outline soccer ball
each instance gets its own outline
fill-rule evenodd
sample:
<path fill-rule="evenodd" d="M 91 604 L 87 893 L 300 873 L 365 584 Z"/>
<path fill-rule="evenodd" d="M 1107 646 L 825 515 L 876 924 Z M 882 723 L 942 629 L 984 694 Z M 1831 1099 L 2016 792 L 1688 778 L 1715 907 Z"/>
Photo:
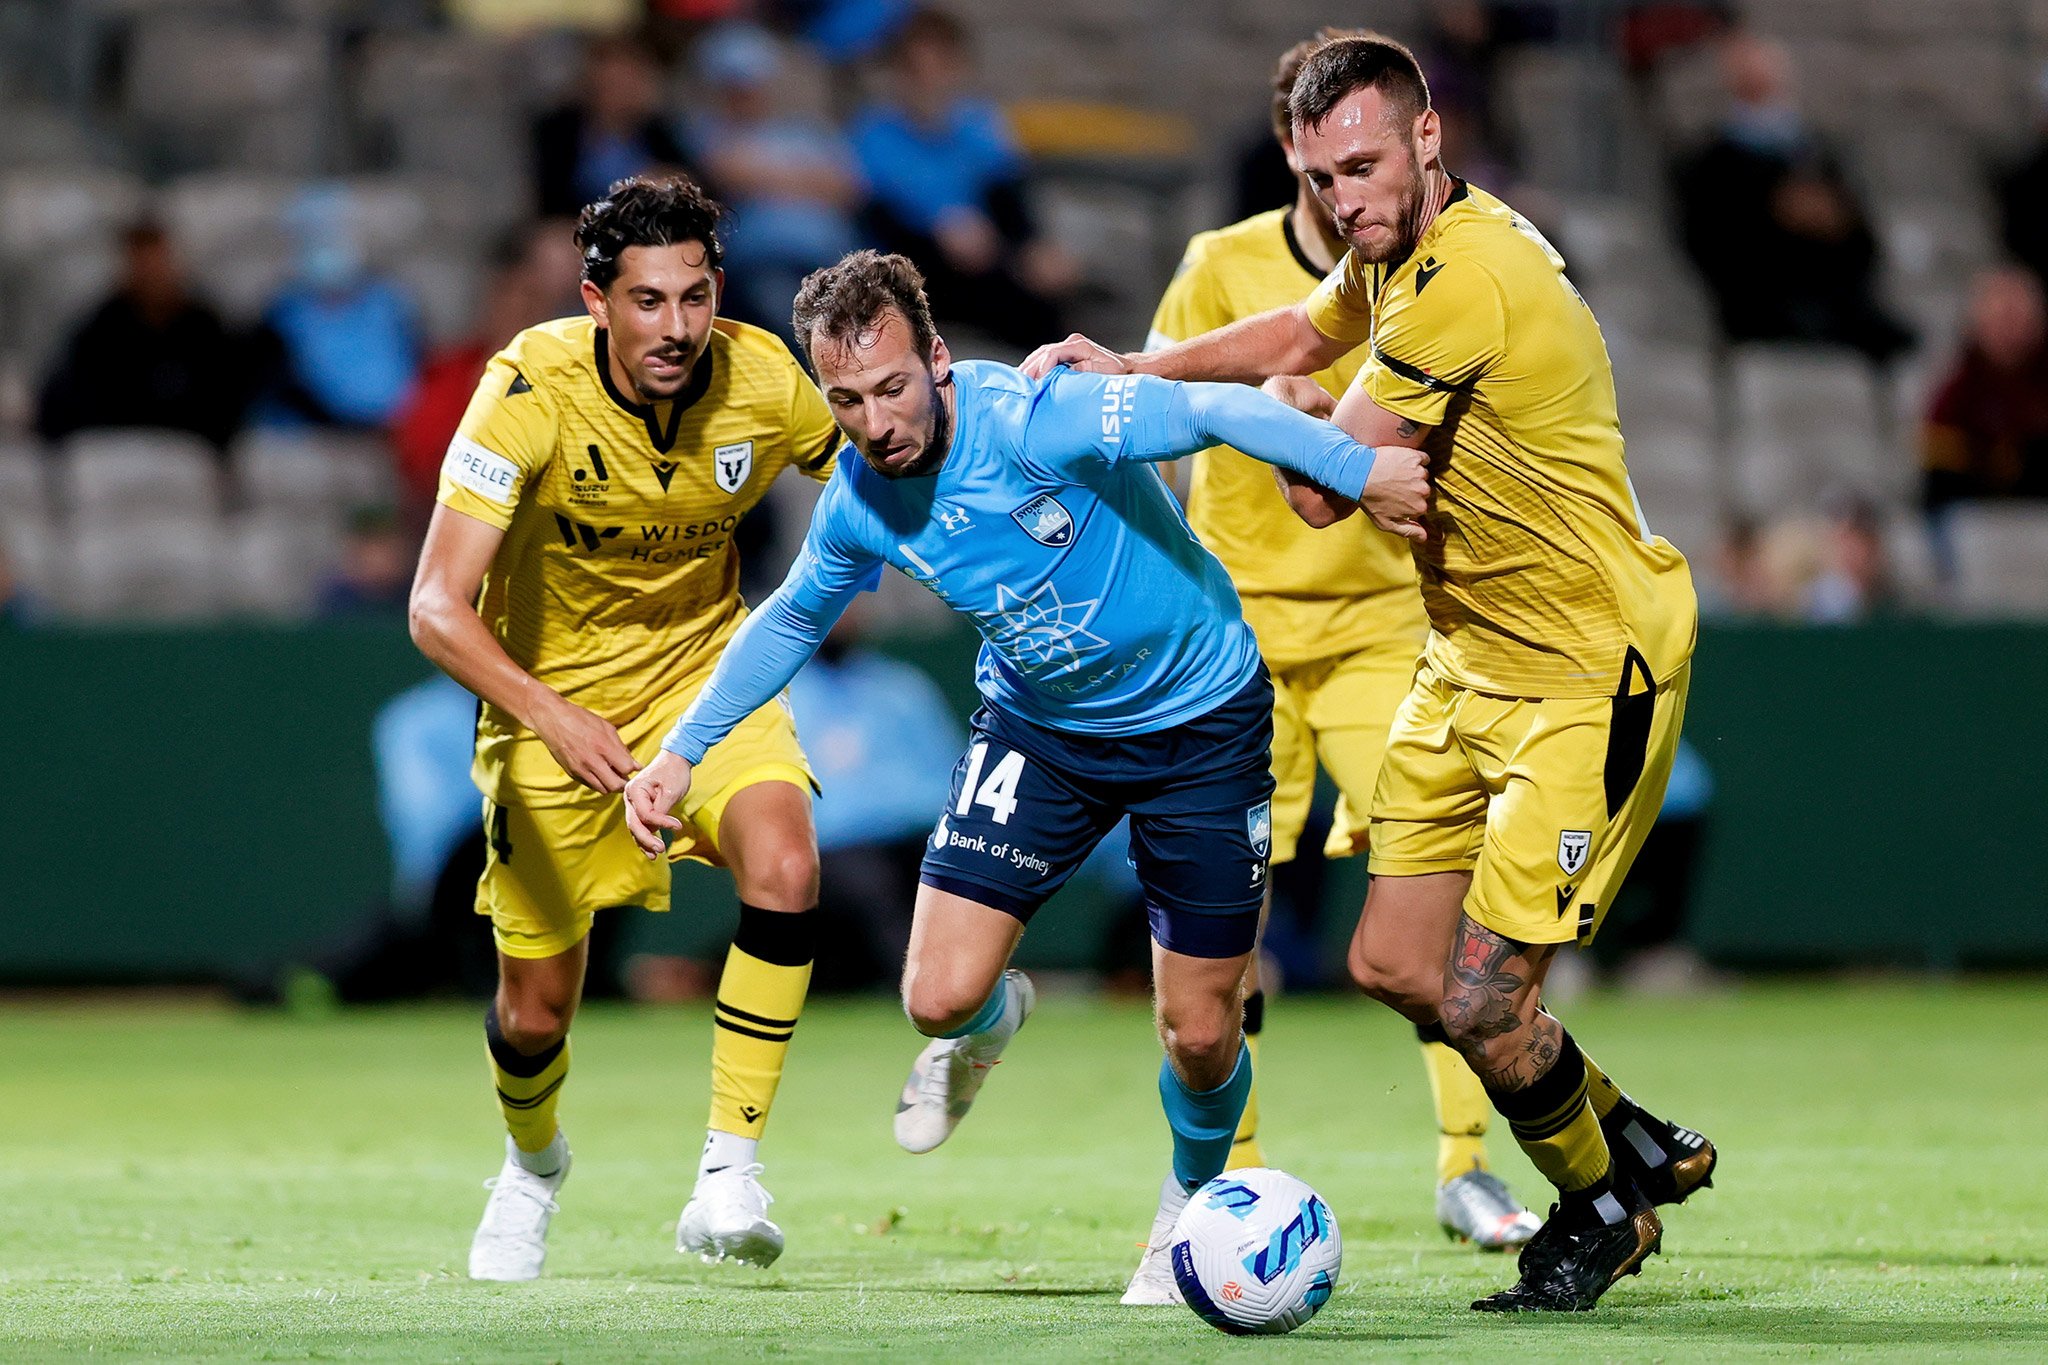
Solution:
<path fill-rule="evenodd" d="M 1340 1275 L 1341 1245 L 1338 1227 L 1325 1202 L 1304 1182 L 1277 1169 L 1253 1168 L 1228 1171 L 1196 1190 L 1172 1230 L 1169 1246 L 1174 1277 L 1186 1303 L 1209 1324 L 1230 1334 L 1279 1334 L 1293 1331 L 1314 1316 L 1331 1296 Z"/>

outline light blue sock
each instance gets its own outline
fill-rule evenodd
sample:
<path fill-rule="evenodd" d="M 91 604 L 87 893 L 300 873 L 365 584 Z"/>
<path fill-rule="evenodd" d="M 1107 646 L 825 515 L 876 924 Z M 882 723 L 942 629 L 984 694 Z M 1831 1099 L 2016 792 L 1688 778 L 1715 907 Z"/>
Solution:
<path fill-rule="evenodd" d="M 947 1039 L 956 1039 L 988 1031 L 1001 1021 L 1008 1004 L 1010 983 L 1007 973 L 999 980 L 994 991 L 976 1014 L 964 1024 L 954 1030 L 936 1036 Z"/>
<path fill-rule="evenodd" d="M 1228 1080 L 1215 1089 L 1204 1092 L 1191 1091 L 1163 1058 L 1158 1082 L 1162 1103 L 1173 1137 L 1172 1172 L 1185 1189 L 1192 1191 L 1223 1171 L 1252 1084 L 1253 1074 L 1249 1049 L 1241 1044 L 1236 1065 Z"/>

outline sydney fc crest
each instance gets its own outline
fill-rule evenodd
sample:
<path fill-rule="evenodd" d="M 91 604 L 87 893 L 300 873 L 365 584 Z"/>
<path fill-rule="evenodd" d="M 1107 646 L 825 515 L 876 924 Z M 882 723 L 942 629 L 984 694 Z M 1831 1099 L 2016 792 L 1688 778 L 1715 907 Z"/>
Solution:
<path fill-rule="evenodd" d="M 1041 494 L 1015 509 L 1010 514 L 1015 522 L 1036 541 L 1051 548 L 1063 548 L 1072 543 L 1076 531 L 1072 517 L 1060 502 L 1050 494 Z"/>
<path fill-rule="evenodd" d="M 719 488 L 729 494 L 737 493 L 746 482 L 753 469 L 754 441 L 746 441 L 714 447 L 714 478 Z"/>
<path fill-rule="evenodd" d="M 1559 866 L 1567 876 L 1575 876 L 1585 865 L 1592 837 L 1591 832 L 1584 830 L 1565 830 L 1560 833 L 1557 857 Z"/>
<path fill-rule="evenodd" d="M 1261 859 L 1269 856 L 1272 830 L 1271 815 L 1271 800 L 1260 803 L 1247 812 L 1248 836 L 1255 852 Z"/>

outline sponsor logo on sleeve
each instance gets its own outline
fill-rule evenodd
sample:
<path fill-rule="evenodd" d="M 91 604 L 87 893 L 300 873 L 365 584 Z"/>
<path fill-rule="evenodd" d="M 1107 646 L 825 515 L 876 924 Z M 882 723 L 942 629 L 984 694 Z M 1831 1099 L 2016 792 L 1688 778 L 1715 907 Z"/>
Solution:
<path fill-rule="evenodd" d="M 519 472 L 514 462 L 465 437 L 457 436 L 452 441 L 444 461 L 443 474 L 453 483 L 503 505 L 513 505 L 517 495 Z"/>

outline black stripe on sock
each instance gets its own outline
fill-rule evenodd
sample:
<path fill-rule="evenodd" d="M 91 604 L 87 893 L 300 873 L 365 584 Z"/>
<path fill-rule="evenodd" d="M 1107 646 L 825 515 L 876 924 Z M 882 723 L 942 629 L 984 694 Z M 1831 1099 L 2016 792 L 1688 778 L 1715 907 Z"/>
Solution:
<path fill-rule="evenodd" d="M 1416 1025 L 1416 1034 L 1419 1041 L 1426 1044 L 1435 1043 L 1450 1046 L 1450 1041 L 1440 1021 Z"/>
<path fill-rule="evenodd" d="M 519 1110 L 529 1110 L 537 1107 L 556 1092 L 566 1080 L 566 1073 L 534 1095 L 526 1098 L 516 1098 L 509 1095 L 500 1087 L 497 1091 L 501 1103 L 507 1107 Z"/>
<path fill-rule="evenodd" d="M 714 1022 L 717 1027 L 769 1042 L 789 1042 L 793 1036 L 793 1031 L 767 1032 L 731 1022 L 721 1017 L 715 1017 Z"/>
<path fill-rule="evenodd" d="M 529 1055 L 519 1052 L 511 1045 L 502 1032 L 493 1004 L 486 1009 L 485 1024 L 488 1048 L 495 1064 L 508 1075 L 521 1078 L 529 1078 L 540 1075 L 558 1057 L 566 1043 L 566 1039 L 560 1040 L 538 1054 Z"/>
<path fill-rule="evenodd" d="M 1265 1003 L 1265 993 L 1261 989 L 1247 995 L 1244 1001 L 1242 1028 L 1247 1037 L 1256 1037 L 1262 1032 Z"/>
<path fill-rule="evenodd" d="M 1489 1086 L 1488 1092 L 1499 1112 L 1512 1123 L 1543 1126 L 1561 1112 L 1571 1110 L 1575 1095 L 1582 1100 L 1588 1076 L 1579 1047 L 1568 1032 L 1564 1032 L 1559 1054 L 1550 1067 L 1527 1086 L 1515 1091 L 1495 1090 Z"/>
<path fill-rule="evenodd" d="M 773 1028 L 793 1029 L 798 1021 L 794 1019 L 781 1019 L 758 1015 L 738 1008 L 720 1000 L 716 1002 L 716 1010 L 745 1022 Z"/>
<path fill-rule="evenodd" d="M 741 904 L 739 924 L 733 939 L 733 946 L 760 960 L 777 966 L 798 967 L 810 964 L 815 958 L 815 908 L 797 912 L 779 912 Z"/>

